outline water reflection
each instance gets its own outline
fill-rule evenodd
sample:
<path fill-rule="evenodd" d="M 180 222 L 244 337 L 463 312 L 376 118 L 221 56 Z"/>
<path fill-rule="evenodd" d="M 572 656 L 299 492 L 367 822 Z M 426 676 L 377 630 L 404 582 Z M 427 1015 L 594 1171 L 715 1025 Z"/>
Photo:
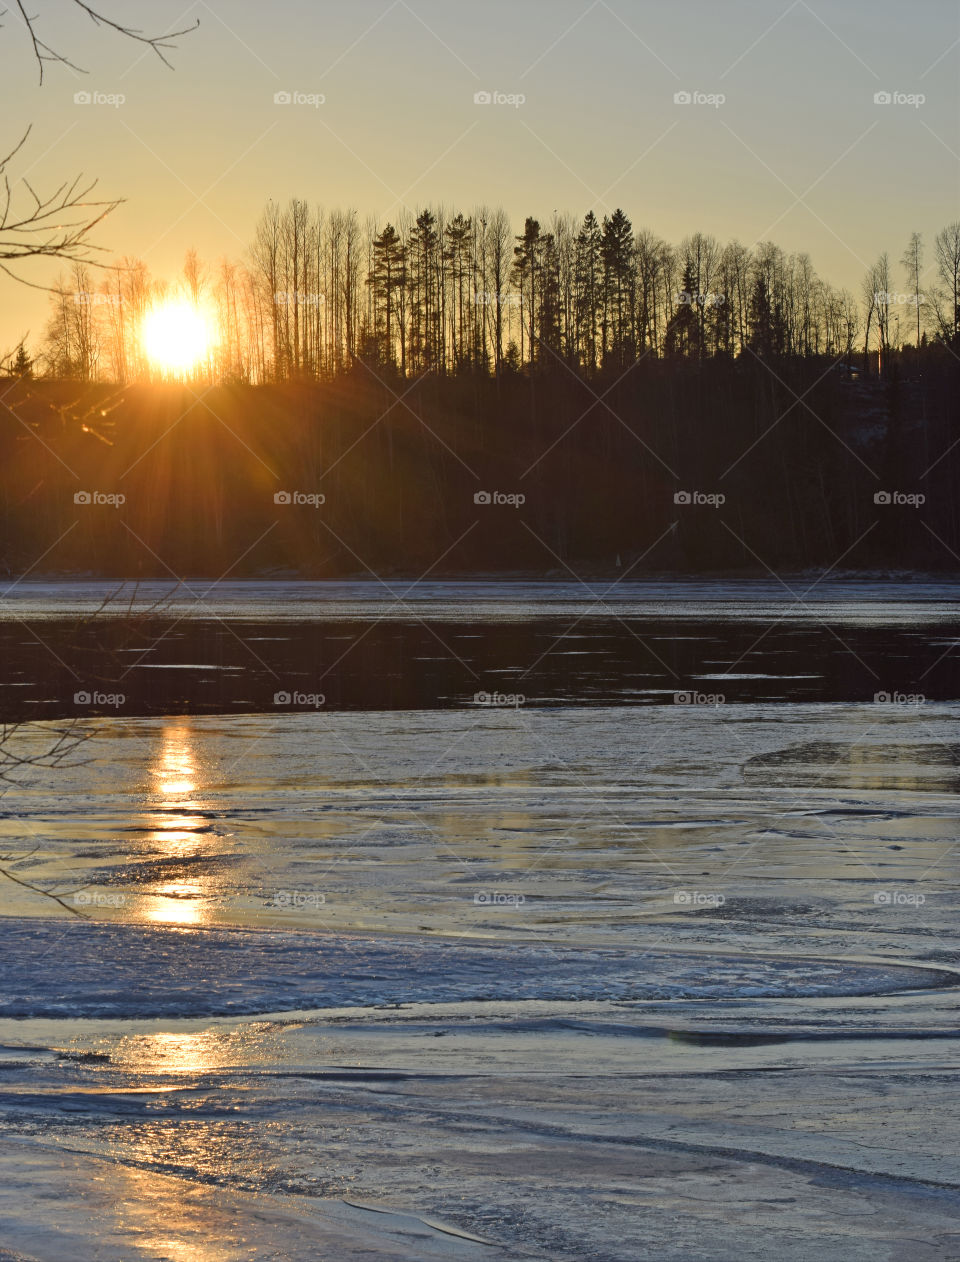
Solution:
<path fill-rule="evenodd" d="M 205 814 L 198 810 L 197 796 L 204 784 L 193 731 L 188 719 L 178 718 L 163 727 L 158 750 L 149 770 L 153 799 L 159 799 L 158 808 L 149 819 L 153 826 L 144 838 L 151 849 L 162 856 L 160 862 L 166 880 L 155 885 L 152 893 L 145 896 L 143 909 L 148 919 L 160 924 L 187 926 L 205 924 L 209 919 L 207 905 L 210 891 L 205 888 L 205 877 L 195 864 L 178 871 L 177 859 L 189 863 L 209 850 L 209 824 Z"/>
<path fill-rule="evenodd" d="M 122 1040 L 114 1050 L 112 1056 L 114 1062 L 143 1073 L 197 1074 L 228 1064 L 236 1059 L 235 1041 L 231 1031 L 208 1029 L 192 1032 L 163 1032 L 146 1035 L 138 1035 Z"/>
<path fill-rule="evenodd" d="M 147 1083 L 151 1075 L 175 1074 L 194 1075 L 231 1067 L 246 1066 L 276 1057 L 283 1035 L 283 1028 L 267 1021 L 243 1020 L 238 1023 L 226 1019 L 222 1024 L 207 1025 L 200 1029 L 195 1023 L 185 1029 L 130 1034 L 119 1039 L 111 1049 L 109 1058 L 113 1064 L 138 1074 L 140 1083 Z"/>
<path fill-rule="evenodd" d="M 198 778 L 197 764 L 189 722 L 178 720 L 162 730 L 160 753 L 151 770 L 155 791 L 167 799 L 187 797 L 196 790 Z"/>
<path fill-rule="evenodd" d="M 162 1259 L 166 1262 L 231 1262 L 241 1256 L 252 1256 L 235 1222 L 236 1210 L 231 1207 L 225 1211 L 215 1200 L 211 1190 L 182 1180 L 165 1178 L 154 1173 L 119 1163 L 113 1168 L 116 1173 L 116 1202 L 123 1216 L 123 1238 L 136 1241 L 141 1256 Z M 172 1154 L 165 1150 L 162 1154 L 168 1162 Z"/>
<path fill-rule="evenodd" d="M 147 910 L 150 919 L 161 924 L 188 926 L 205 923 L 208 919 L 202 887 L 199 882 L 171 882 L 159 887 L 155 895 L 150 896 L 150 904 Z"/>
<path fill-rule="evenodd" d="M 165 855 L 188 857 L 198 853 L 198 842 L 209 827 L 207 821 L 203 815 L 185 816 L 178 815 L 174 824 L 169 827 L 167 816 L 160 814 L 145 816 L 148 826 L 144 831 L 144 837 L 152 849 L 160 849 Z"/>

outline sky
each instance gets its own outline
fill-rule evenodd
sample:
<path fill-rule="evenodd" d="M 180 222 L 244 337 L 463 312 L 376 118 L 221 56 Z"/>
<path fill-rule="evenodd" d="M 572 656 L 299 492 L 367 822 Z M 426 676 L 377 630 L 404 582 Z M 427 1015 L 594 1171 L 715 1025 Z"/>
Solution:
<path fill-rule="evenodd" d="M 633 222 L 675 242 L 697 230 L 750 245 L 763 239 L 809 253 L 820 275 L 859 294 L 862 275 L 883 249 L 897 263 L 913 230 L 923 233 L 931 266 L 933 235 L 960 215 L 960 4 L 953 0 L 517 0 L 311 0 L 199 0 L 97 0 L 102 13 L 152 34 L 201 23 L 176 41 L 169 69 L 148 49 L 94 24 L 68 0 L 32 0 L 39 35 L 84 71 L 48 63 L 42 86 L 23 22 L 9 5 L 0 27 L 0 151 L 10 150 L 30 123 L 29 141 L 7 168 L 15 197 L 24 195 L 23 177 L 42 195 L 77 174 L 96 177 L 102 197 L 127 199 L 96 232 L 105 257 L 140 256 L 156 277 L 174 278 L 191 246 L 206 260 L 242 259 L 265 201 L 301 197 L 329 208 L 352 206 L 384 223 L 404 207 L 503 205 L 519 229 L 526 214 L 548 221 L 554 210 L 604 215 L 621 205 Z M 35 345 L 46 321 L 48 296 L 0 276 L 0 356 L 28 332 Z M 51 285 L 61 267 L 38 259 L 18 270 L 34 285 Z"/>

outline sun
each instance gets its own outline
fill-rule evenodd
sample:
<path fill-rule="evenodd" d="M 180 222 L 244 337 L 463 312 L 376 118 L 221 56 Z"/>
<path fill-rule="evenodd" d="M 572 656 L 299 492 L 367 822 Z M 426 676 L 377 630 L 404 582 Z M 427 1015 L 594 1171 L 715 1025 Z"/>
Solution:
<path fill-rule="evenodd" d="M 144 318 L 141 337 L 145 353 L 151 365 L 164 375 L 174 377 L 187 376 L 205 360 L 216 342 L 212 320 L 202 308 L 187 299 L 166 300 L 151 309 Z"/>

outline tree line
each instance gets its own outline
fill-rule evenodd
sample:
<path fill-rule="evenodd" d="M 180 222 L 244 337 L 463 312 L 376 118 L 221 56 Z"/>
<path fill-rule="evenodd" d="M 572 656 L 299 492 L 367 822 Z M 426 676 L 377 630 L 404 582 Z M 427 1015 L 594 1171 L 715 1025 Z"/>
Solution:
<path fill-rule="evenodd" d="M 402 387 L 363 369 L 333 379 L 203 388 L 30 379 L 8 383 L 0 423 L 0 573 L 102 574 L 114 577 L 428 575 L 507 573 L 641 575 L 645 573 L 956 570 L 960 547 L 960 388 L 960 360 L 945 347 L 930 347 L 920 374 L 911 371 L 912 351 L 895 352 L 888 377 L 852 378 L 811 357 L 779 361 L 774 372 L 754 356 L 683 361 L 650 357 L 601 387 L 568 373 L 424 374 Z"/>
<path fill-rule="evenodd" d="M 636 229 L 622 209 L 600 219 L 591 211 L 581 220 L 556 213 L 547 225 L 529 216 L 518 233 L 502 209 L 451 213 L 431 207 L 381 226 L 351 210 L 327 211 L 296 198 L 284 207 L 267 203 L 246 258 L 205 265 L 189 250 L 181 276 L 174 283 L 151 277 L 143 261 L 128 258 L 101 273 L 79 260 L 53 289 L 51 317 L 41 344 L 27 352 L 22 344 L 6 357 L 7 371 L 122 384 L 150 379 L 159 372 L 146 358 L 139 329 L 149 308 L 175 295 L 204 309 L 214 329 L 214 347 L 195 373 L 198 380 L 236 384 L 334 378 L 361 363 L 378 372 L 397 376 L 546 372 L 562 365 L 587 379 L 625 369 L 642 358 L 832 357 L 852 363 L 856 355 L 883 372 L 894 350 L 940 343 L 960 351 L 960 219 L 944 227 L 934 238 L 931 262 L 920 234 L 913 233 L 897 267 L 885 252 L 868 271 L 857 297 L 819 277 L 807 253 L 787 253 L 769 241 L 750 248 L 698 232 L 673 245 L 648 229 Z"/>

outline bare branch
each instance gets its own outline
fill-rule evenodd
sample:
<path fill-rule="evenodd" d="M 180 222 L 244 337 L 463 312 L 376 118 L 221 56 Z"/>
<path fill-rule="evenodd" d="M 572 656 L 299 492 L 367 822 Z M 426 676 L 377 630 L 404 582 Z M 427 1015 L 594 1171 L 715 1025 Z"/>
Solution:
<path fill-rule="evenodd" d="M 166 53 L 175 49 L 174 40 L 199 28 L 199 18 L 190 26 L 156 36 L 151 36 L 136 28 L 126 26 L 120 22 L 114 20 L 84 0 L 72 0 L 73 4 L 90 18 L 96 26 L 107 28 L 153 51 L 165 65 L 172 68 Z M 41 85 L 43 81 L 45 64 L 49 62 L 64 65 L 78 73 L 87 73 L 65 54 L 53 48 L 38 33 L 39 13 L 29 14 L 23 0 L 15 0 L 17 10 L 27 30 L 34 56 L 38 66 Z"/>
<path fill-rule="evenodd" d="M 102 267 L 95 254 L 105 249 L 89 242 L 90 233 L 124 200 L 90 200 L 96 181 L 84 184 L 81 177 L 62 185 L 48 196 L 41 196 L 25 177 L 12 185 L 6 168 L 23 147 L 30 133 L 29 126 L 18 143 L 0 161 L 0 272 L 30 287 L 51 291 L 51 287 L 24 280 L 11 266 L 26 259 L 49 257 L 72 263 L 86 263 Z M 175 48 L 174 40 L 197 29 L 199 23 L 160 35 L 153 36 L 114 20 L 86 0 L 71 0 L 75 7 L 87 15 L 96 27 L 104 27 L 153 51 L 166 66 L 172 65 L 165 54 Z M 15 8 L 27 31 L 43 84 L 45 63 L 55 62 L 81 73 L 82 69 L 65 54 L 54 49 L 39 33 L 40 14 L 28 12 L 26 5 L 30 0 L 14 0 Z M 14 206 L 14 189 L 21 195 Z"/>
<path fill-rule="evenodd" d="M 0 876 L 5 878 L 33 892 L 51 899 L 72 914 L 82 919 L 89 919 L 89 917 L 75 906 L 69 904 L 56 894 L 37 885 L 19 878 L 7 869 L 0 866 Z"/>
<path fill-rule="evenodd" d="M 81 727 L 78 720 L 71 720 L 62 726 L 54 727 L 29 721 L 0 723 L 0 782 L 16 785 L 23 784 L 16 776 L 24 768 L 49 769 L 58 767 L 92 736 L 90 730 Z M 30 747 L 32 738 L 40 738 L 43 743 L 40 749 Z M 20 752 L 15 748 L 23 742 Z"/>
<path fill-rule="evenodd" d="M 78 721 L 71 721 L 57 727 L 28 722 L 0 723 L 0 781 L 9 786 L 23 786 L 23 781 L 19 778 L 26 769 L 41 770 L 60 767 L 92 734 L 90 730 L 80 727 Z M 72 914 L 84 919 L 89 918 L 55 892 L 15 874 L 8 865 L 0 867 L 0 876 L 26 889 L 50 899 Z M 0 865 L 7 865 L 14 861 L 20 866 L 27 864 L 40 847 L 36 846 L 22 855 L 0 854 Z M 39 749 L 31 743 L 35 736 L 42 742 Z M 22 750 L 15 748 L 24 741 Z"/>
<path fill-rule="evenodd" d="M 8 266 L 29 258 L 50 257 L 69 262 L 79 262 L 102 266 L 96 255 L 106 250 L 88 240 L 90 234 L 124 199 L 98 200 L 90 197 L 96 186 L 97 180 L 84 182 L 82 175 L 62 184 L 49 195 L 41 195 L 26 178 L 12 184 L 7 171 L 8 164 L 22 149 L 30 133 L 29 126 L 22 138 L 0 163 L 0 271 L 31 287 L 48 290 L 52 287 L 25 280 Z"/>

